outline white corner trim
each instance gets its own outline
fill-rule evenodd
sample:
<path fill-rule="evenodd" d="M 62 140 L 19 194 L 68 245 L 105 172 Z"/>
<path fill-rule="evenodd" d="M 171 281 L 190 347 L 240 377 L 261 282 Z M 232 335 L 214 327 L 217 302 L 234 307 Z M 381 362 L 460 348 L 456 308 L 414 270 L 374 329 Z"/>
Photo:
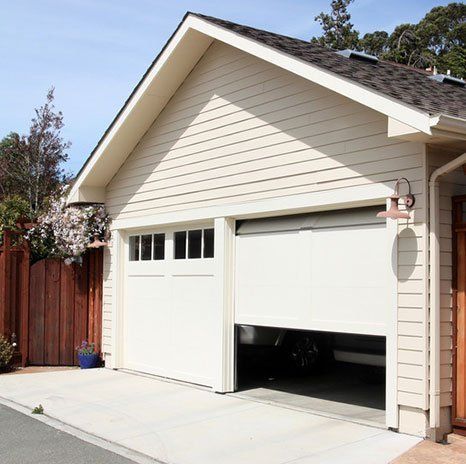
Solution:
<path fill-rule="evenodd" d="M 390 304 L 390 316 L 387 322 L 386 341 L 386 426 L 395 429 L 399 426 L 398 422 L 399 418 L 398 409 L 398 319 L 398 220 L 387 219 L 386 226 L 387 226 L 388 244 L 387 252 L 391 265 L 389 271 L 389 278 L 391 290 L 390 295 L 391 299 Z M 387 210 L 390 206 L 390 200 L 387 198 Z"/>
<path fill-rule="evenodd" d="M 216 290 L 218 311 L 217 310 L 218 320 L 217 324 L 218 332 L 218 337 L 216 355 L 216 361 L 217 367 L 215 371 L 213 390 L 221 393 L 233 392 L 235 388 L 235 362 L 234 317 L 234 267 L 235 227 L 235 219 L 223 218 L 215 218 L 215 250 L 216 270 L 215 274 L 217 282 Z"/>

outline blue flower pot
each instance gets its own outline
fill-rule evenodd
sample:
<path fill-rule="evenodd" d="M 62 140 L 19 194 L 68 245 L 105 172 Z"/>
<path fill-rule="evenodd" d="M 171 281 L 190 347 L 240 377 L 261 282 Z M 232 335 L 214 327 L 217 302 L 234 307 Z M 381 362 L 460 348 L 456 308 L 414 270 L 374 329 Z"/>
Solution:
<path fill-rule="evenodd" d="M 89 369 L 98 367 L 100 363 L 100 358 L 98 354 L 92 354 L 88 355 L 78 354 L 78 358 L 80 367 L 82 369 Z"/>

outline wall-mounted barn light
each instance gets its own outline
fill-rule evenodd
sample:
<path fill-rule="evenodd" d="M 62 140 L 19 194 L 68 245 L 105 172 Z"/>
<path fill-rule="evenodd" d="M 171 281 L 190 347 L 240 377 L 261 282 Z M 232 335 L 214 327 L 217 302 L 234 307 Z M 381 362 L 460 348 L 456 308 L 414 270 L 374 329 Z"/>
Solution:
<path fill-rule="evenodd" d="M 403 212 L 399 210 L 398 203 L 400 198 L 399 191 L 399 184 L 403 179 L 408 185 L 408 194 L 403 197 L 404 203 L 407 208 L 412 208 L 415 202 L 415 197 L 411 192 L 410 183 L 406 178 L 402 177 L 397 180 L 395 185 L 394 194 L 389 197 L 391 202 L 388 211 L 378 212 L 377 217 L 389 218 L 394 219 L 409 219 L 410 217 L 409 212 Z"/>

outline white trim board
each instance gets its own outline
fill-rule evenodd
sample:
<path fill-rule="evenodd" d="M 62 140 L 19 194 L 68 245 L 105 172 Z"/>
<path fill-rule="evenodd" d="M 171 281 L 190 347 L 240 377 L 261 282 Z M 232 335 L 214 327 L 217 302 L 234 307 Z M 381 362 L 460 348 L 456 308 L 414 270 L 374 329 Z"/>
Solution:
<path fill-rule="evenodd" d="M 393 192 L 393 187 L 378 183 L 351 187 L 342 189 L 321 191 L 262 200 L 252 202 L 183 210 L 159 214 L 155 213 L 151 215 L 146 212 L 143 216 L 133 217 L 125 219 L 115 220 L 111 225 L 111 230 L 142 228 L 163 225 L 201 221 L 222 217 L 233 217 L 237 219 L 255 218 L 276 215 L 295 214 L 322 210 L 379 205 L 385 203 L 387 197 Z"/>

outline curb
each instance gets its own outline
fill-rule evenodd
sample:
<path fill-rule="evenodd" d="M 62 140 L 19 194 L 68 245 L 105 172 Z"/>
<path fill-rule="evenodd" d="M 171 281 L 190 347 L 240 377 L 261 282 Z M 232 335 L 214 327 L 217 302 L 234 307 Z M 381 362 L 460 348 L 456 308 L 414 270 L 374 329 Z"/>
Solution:
<path fill-rule="evenodd" d="M 0 396 L 0 404 L 5 406 L 31 418 L 39 421 L 47 425 L 88 443 L 106 450 L 133 461 L 138 464 L 169 464 L 118 444 L 97 436 L 75 427 L 47 414 L 31 414 L 31 408 L 21 404 Z"/>

